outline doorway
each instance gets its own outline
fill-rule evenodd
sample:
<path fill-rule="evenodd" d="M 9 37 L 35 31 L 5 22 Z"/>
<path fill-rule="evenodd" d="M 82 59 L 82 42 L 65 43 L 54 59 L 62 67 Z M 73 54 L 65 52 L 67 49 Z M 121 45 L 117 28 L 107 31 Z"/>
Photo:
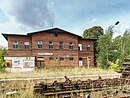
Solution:
<path fill-rule="evenodd" d="M 45 57 L 37 57 L 36 60 L 36 67 L 39 68 L 44 68 L 45 67 L 44 58 Z"/>
<path fill-rule="evenodd" d="M 79 58 L 79 66 L 83 66 L 83 62 L 82 58 Z"/>

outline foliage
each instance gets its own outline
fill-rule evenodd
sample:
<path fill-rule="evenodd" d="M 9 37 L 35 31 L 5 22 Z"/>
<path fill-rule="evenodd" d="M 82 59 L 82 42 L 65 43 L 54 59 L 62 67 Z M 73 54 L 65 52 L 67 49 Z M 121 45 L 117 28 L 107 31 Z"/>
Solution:
<path fill-rule="evenodd" d="M 110 70 L 117 71 L 119 69 L 119 65 L 118 64 L 119 60 L 118 58 L 114 64 L 113 62 L 109 61 L 109 66 L 110 64 L 109 68 Z"/>
<path fill-rule="evenodd" d="M 119 67 L 122 66 L 123 62 L 124 64 L 124 58 L 128 56 L 129 54 L 130 56 L 130 31 L 128 31 L 128 30 L 124 32 L 123 36 L 118 36 L 113 39 L 113 31 L 110 29 L 108 29 L 104 35 L 100 36 L 98 40 L 98 44 L 96 48 L 98 52 L 97 59 L 97 63 L 99 67 L 104 68 L 108 68 L 108 66 L 111 70 L 111 68 L 114 69 L 117 67 L 117 65 L 119 65 Z M 116 62 L 118 59 L 118 64 L 117 64 L 113 63 Z M 114 66 L 115 68 L 113 68 Z"/>
<path fill-rule="evenodd" d="M 83 37 L 86 38 L 97 38 L 98 39 L 100 35 L 103 35 L 104 33 L 104 32 L 101 26 L 94 26 L 94 27 L 87 29 L 83 32 Z"/>
<path fill-rule="evenodd" d="M 3 55 L 8 51 L 4 48 L 5 49 L 0 50 L 0 71 L 3 72 L 5 71 L 5 63 Z"/>
<path fill-rule="evenodd" d="M 98 42 L 98 44 L 96 48 L 98 52 L 97 59 L 97 65 L 102 68 L 108 68 L 109 65 L 108 62 L 110 58 L 109 57 L 110 54 L 109 54 L 112 47 L 111 48 L 112 42 L 112 33 L 114 32 L 107 30 L 109 31 L 105 32 L 107 33 L 99 37 Z"/>
<path fill-rule="evenodd" d="M 104 34 L 104 32 L 101 26 L 94 26 L 94 27 L 87 29 L 83 32 L 83 37 L 86 38 L 92 38 L 99 39 L 100 36 Z M 94 61 L 96 61 L 96 57 L 98 54 L 98 52 L 95 48 L 95 54 Z M 95 47 L 99 46 L 98 45 L 98 42 L 95 42 Z M 95 63 L 96 65 L 96 62 Z"/>

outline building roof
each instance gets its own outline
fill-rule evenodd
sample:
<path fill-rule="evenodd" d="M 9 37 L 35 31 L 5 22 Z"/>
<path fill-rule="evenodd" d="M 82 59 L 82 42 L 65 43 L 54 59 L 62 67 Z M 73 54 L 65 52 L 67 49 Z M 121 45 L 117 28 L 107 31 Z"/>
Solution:
<path fill-rule="evenodd" d="M 51 28 L 53 29 L 48 29 L 39 31 L 28 33 L 27 34 L 27 35 L 31 35 L 37 33 L 52 32 L 56 32 L 59 33 L 63 32 L 61 33 L 67 33 L 78 37 L 83 38 L 80 36 L 75 34 L 62 29 L 58 28 Z"/>
<path fill-rule="evenodd" d="M 7 41 L 8 41 L 8 36 L 27 36 L 29 35 L 17 34 L 6 34 L 2 33 L 2 34 Z"/>
<path fill-rule="evenodd" d="M 28 33 L 26 35 L 22 34 L 6 34 L 2 33 L 2 34 L 8 42 L 8 36 L 23 36 L 27 37 L 37 33 L 43 33 L 48 32 L 61 33 L 62 32 L 63 33 L 67 33 L 78 37 L 79 39 L 84 40 L 97 40 L 95 39 L 90 39 L 84 38 L 80 36 L 70 32 L 66 31 L 62 29 L 56 28 L 51 28 L 53 29 L 48 29 L 34 32 Z"/>

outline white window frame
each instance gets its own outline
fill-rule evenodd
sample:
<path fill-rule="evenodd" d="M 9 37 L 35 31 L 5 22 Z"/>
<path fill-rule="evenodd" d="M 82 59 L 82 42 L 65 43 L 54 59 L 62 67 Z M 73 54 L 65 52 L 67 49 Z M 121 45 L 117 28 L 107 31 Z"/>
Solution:
<path fill-rule="evenodd" d="M 64 48 L 64 44 L 61 40 L 61 42 L 59 42 L 59 49 L 63 50 Z"/>
<path fill-rule="evenodd" d="M 18 42 L 14 41 L 13 44 L 13 49 L 18 49 Z"/>
<path fill-rule="evenodd" d="M 38 42 L 38 48 L 42 48 L 42 41 L 40 39 Z"/>
<path fill-rule="evenodd" d="M 24 42 L 25 49 L 29 49 L 29 42 Z"/>
<path fill-rule="evenodd" d="M 69 45 L 69 49 L 72 50 L 74 49 L 74 46 L 72 42 L 70 42 Z"/>
<path fill-rule="evenodd" d="M 86 44 L 86 50 L 89 51 L 91 50 L 91 45 L 90 44 Z"/>
<path fill-rule="evenodd" d="M 49 41 L 49 49 L 53 49 L 53 42 L 51 41 Z"/>
<path fill-rule="evenodd" d="M 82 51 L 82 44 L 78 44 L 79 50 Z"/>

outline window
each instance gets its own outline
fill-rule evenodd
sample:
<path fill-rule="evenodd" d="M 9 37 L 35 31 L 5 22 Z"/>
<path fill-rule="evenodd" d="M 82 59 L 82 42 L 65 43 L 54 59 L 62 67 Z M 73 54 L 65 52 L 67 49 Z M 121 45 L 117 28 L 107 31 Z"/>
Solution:
<path fill-rule="evenodd" d="M 73 50 L 73 45 L 72 41 L 69 45 L 69 49 L 72 50 Z"/>
<path fill-rule="evenodd" d="M 13 49 L 18 49 L 18 42 L 14 41 L 16 42 L 13 42 Z"/>
<path fill-rule="evenodd" d="M 49 57 L 50 62 L 51 61 L 55 59 L 53 57 Z"/>
<path fill-rule="evenodd" d="M 74 60 L 74 58 L 72 57 L 70 57 L 69 60 Z"/>
<path fill-rule="evenodd" d="M 58 33 L 56 32 L 54 34 L 56 38 L 58 35 Z"/>
<path fill-rule="evenodd" d="M 78 44 L 78 50 L 81 51 L 82 51 L 82 44 Z"/>
<path fill-rule="evenodd" d="M 25 49 L 29 49 L 29 42 L 24 42 L 25 48 Z"/>
<path fill-rule="evenodd" d="M 53 49 L 53 42 L 50 41 L 49 44 L 49 49 Z"/>
<path fill-rule="evenodd" d="M 86 46 L 86 50 L 89 51 L 90 51 L 90 44 L 87 44 Z"/>
<path fill-rule="evenodd" d="M 26 57 L 26 60 L 30 60 L 30 57 Z"/>
<path fill-rule="evenodd" d="M 62 50 L 64 49 L 64 45 L 63 42 L 60 42 L 59 45 L 59 49 L 63 49 Z"/>
<path fill-rule="evenodd" d="M 40 39 L 38 42 L 38 48 L 42 48 L 42 41 Z"/>
<path fill-rule="evenodd" d="M 64 61 L 64 58 L 62 57 L 60 57 L 60 61 Z"/>

